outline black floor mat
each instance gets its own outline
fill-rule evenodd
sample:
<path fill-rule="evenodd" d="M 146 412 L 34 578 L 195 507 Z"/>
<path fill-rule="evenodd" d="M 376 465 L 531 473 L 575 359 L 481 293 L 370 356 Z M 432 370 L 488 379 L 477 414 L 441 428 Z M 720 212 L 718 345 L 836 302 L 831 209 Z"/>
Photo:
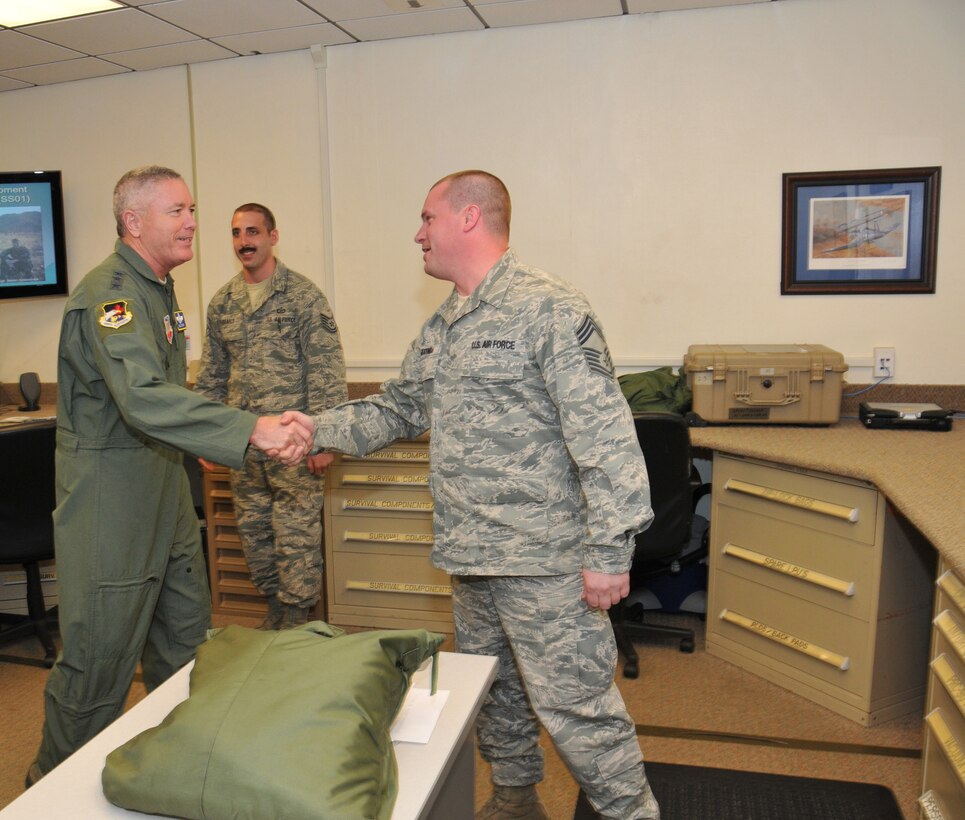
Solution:
<path fill-rule="evenodd" d="M 661 820 L 902 820 L 902 814 L 892 793 L 886 786 L 856 782 L 807 778 L 703 767 L 647 762 L 645 769 L 661 809 Z M 573 820 L 591 820 L 596 817 L 581 791 Z"/>

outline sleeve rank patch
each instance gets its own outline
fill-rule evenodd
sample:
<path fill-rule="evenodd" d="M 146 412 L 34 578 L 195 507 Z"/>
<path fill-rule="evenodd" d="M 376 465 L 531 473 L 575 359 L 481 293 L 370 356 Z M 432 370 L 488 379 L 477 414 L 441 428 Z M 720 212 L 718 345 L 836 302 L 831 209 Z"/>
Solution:
<path fill-rule="evenodd" d="M 335 334 L 339 331 L 334 318 L 324 315 L 321 316 L 321 325 L 328 333 Z"/>
<path fill-rule="evenodd" d="M 593 371 L 607 378 L 612 378 L 614 374 L 612 359 L 602 332 L 588 313 L 577 330 L 577 338 L 582 348 L 588 367 Z"/>
<path fill-rule="evenodd" d="M 133 321 L 133 315 L 129 308 L 126 300 L 119 300 L 102 304 L 100 308 L 102 313 L 97 322 L 102 326 L 109 329 L 117 329 Z"/>

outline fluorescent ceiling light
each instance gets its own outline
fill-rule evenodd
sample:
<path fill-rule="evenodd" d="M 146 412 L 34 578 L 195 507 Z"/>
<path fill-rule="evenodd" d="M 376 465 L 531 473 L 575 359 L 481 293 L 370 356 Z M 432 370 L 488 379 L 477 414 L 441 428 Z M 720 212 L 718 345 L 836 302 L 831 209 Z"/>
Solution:
<path fill-rule="evenodd" d="M 11 27 L 58 19 L 73 17 L 113 9 L 122 8 L 121 4 L 112 0 L 0 0 L 0 25 Z"/>

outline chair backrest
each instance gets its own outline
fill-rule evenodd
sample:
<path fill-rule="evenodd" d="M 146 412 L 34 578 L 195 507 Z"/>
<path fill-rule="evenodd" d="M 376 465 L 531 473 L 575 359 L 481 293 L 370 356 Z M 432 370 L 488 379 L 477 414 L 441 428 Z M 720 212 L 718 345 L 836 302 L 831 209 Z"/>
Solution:
<path fill-rule="evenodd" d="M 21 563 L 25 561 L 53 558 L 53 528 L 51 515 L 55 505 L 55 486 L 54 455 L 56 431 L 54 425 L 46 426 L 32 426 L 0 432 L 0 563 Z"/>
<path fill-rule="evenodd" d="M 640 572 L 641 564 L 667 562 L 680 555 L 690 542 L 693 516 L 693 503 L 692 460 L 688 425 L 683 417 L 675 413 L 649 412 L 634 414 L 635 429 L 646 461 L 650 481 L 651 503 L 654 513 L 654 519 L 647 530 L 637 535 L 634 564 Z"/>

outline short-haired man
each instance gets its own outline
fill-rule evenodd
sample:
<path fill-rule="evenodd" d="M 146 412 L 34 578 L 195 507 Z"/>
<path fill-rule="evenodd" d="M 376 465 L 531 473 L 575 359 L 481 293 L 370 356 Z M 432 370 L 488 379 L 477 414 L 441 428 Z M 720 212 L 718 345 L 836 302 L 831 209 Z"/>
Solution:
<path fill-rule="evenodd" d="M 499 657 L 498 672 L 477 724 L 480 752 L 492 766 L 494 797 L 476 818 L 546 818 L 534 787 L 544 776 L 538 739 L 540 722 L 597 812 L 608 818 L 657 820 L 660 812 L 648 783 L 634 726 L 614 681 L 617 650 L 606 610 L 628 594 L 634 536 L 652 520 L 647 472 L 628 407 L 617 382 L 600 324 L 583 295 L 560 279 L 520 263 L 509 245 L 510 197 L 501 180 L 483 171 L 464 171 L 439 180 L 428 192 L 415 241 L 421 246 L 426 274 L 453 283 L 454 289 L 409 347 L 398 378 L 384 383 L 383 392 L 314 417 L 290 414 L 290 420 L 315 428 L 315 447 L 359 455 L 430 430 L 430 486 L 434 501 L 432 562 L 452 575 L 456 642 L 460 651 Z"/>
<path fill-rule="evenodd" d="M 216 293 L 208 307 L 203 357 L 195 389 L 203 396 L 262 415 L 293 408 L 316 414 L 347 400 L 344 358 L 337 327 L 326 297 L 310 280 L 285 266 L 273 253 L 279 237 L 274 215 L 266 206 L 251 202 L 235 209 L 231 224 L 234 249 L 243 269 Z M 242 468 L 230 470 L 236 518 L 252 581 L 268 602 L 268 614 L 260 628 L 277 630 L 305 623 L 322 590 L 321 515 L 324 470 L 333 458 L 331 454 L 312 455 L 301 465 L 287 466 L 250 451 Z"/>

